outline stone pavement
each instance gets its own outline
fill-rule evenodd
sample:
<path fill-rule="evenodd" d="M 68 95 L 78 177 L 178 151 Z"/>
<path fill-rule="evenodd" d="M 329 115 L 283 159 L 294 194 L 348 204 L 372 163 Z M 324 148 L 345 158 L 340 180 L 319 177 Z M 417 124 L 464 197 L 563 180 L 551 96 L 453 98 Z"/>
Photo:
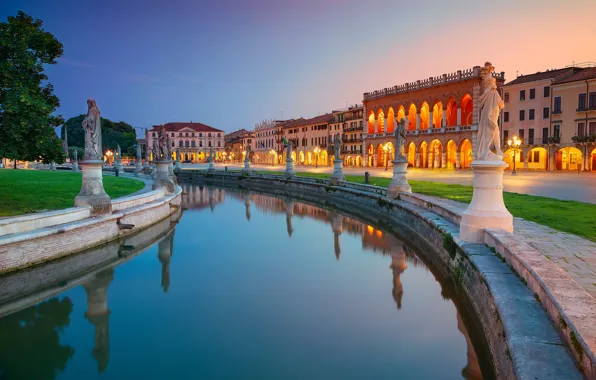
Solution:
<path fill-rule="evenodd" d="M 552 172 L 519 170 L 517 175 L 513 176 L 507 171 L 504 176 L 504 191 L 569 200 L 573 200 L 596 204 L 596 172 L 578 174 L 574 172 Z M 429 181 L 452 184 L 473 185 L 473 172 L 469 170 L 450 171 L 446 170 L 410 169 L 408 171 L 408 180 Z M 361 168 L 343 167 L 344 174 L 363 175 L 365 171 L 369 171 L 372 176 L 385 177 L 392 177 L 392 167 L 387 172 L 382 168 Z M 317 167 L 296 165 L 294 169 L 298 172 L 326 173 L 330 174 L 334 171 L 332 167 Z M 283 172 L 286 165 L 250 165 L 256 170 L 279 171 Z M 216 164 L 216 169 L 223 169 L 225 165 L 231 170 L 240 170 L 243 166 L 239 164 Z M 183 164 L 183 168 L 195 169 L 206 168 L 206 164 Z"/>
<path fill-rule="evenodd" d="M 581 237 L 567 233 L 555 230 L 549 227 L 545 226 L 519 218 L 514 218 L 514 235 L 521 237 L 524 241 L 561 268 L 566 271 L 568 275 L 583 287 L 592 297 L 596 298 L 596 243 Z M 468 205 L 456 201 L 444 199 L 440 199 L 441 202 L 459 208 L 463 211 Z"/>

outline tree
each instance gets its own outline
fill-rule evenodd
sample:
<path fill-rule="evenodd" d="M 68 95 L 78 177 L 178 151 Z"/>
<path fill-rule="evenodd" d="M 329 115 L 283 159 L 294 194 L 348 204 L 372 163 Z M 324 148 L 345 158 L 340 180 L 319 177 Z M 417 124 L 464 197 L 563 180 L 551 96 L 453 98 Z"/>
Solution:
<path fill-rule="evenodd" d="M 62 124 L 62 118 L 53 114 L 59 106 L 59 100 L 53 93 L 53 88 L 44 72 L 44 65 L 56 63 L 56 59 L 63 54 L 63 46 L 52 34 L 43 30 L 41 21 L 19 11 L 17 15 L 8 17 L 7 22 L 0 23 L 0 156 L 11 159 L 32 161 L 37 160 L 63 162 L 64 154 L 61 144 L 56 144 L 55 126 Z"/>
<path fill-rule="evenodd" d="M 108 119 L 101 117 L 102 136 L 102 148 L 104 151 L 108 149 L 115 150 L 119 144 L 123 155 L 135 156 L 136 151 L 133 147 L 136 143 L 136 133 L 133 127 L 129 124 L 122 121 L 118 122 L 114 122 Z M 64 138 L 64 128 L 66 128 L 68 135 L 68 144 L 75 147 L 84 148 L 84 142 L 85 134 L 82 126 L 82 122 L 86 115 L 83 114 L 67 120 L 62 127 L 61 132 L 61 138 Z"/>

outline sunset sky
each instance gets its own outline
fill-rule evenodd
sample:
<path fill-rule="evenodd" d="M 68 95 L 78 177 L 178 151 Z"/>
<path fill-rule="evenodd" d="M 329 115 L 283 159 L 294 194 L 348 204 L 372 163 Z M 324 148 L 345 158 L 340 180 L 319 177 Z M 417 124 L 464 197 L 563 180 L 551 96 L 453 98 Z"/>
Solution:
<path fill-rule="evenodd" d="M 67 118 L 86 112 L 86 98 L 95 98 L 104 117 L 142 127 L 173 121 L 198 121 L 229 132 L 241 128 L 253 128 L 254 124 L 266 118 L 310 117 L 361 102 L 363 92 L 470 68 L 490 60 L 498 71 L 506 71 L 506 81 L 515 79 L 516 73 L 527 74 L 551 68 L 560 68 L 575 62 L 596 61 L 596 0 L 457 1 L 335 0 L 278 0 L 157 1 L 11 0 L 0 4 L 1 20 L 21 10 L 43 21 L 45 29 L 55 35 L 64 45 L 64 57 L 47 71 L 61 102 L 60 114 Z"/>

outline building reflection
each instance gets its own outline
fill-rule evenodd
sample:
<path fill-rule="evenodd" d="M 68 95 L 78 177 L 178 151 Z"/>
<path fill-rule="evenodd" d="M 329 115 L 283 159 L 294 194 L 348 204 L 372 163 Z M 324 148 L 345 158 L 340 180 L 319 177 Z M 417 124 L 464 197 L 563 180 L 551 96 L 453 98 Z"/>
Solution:
<path fill-rule="evenodd" d="M 181 184 L 183 191 L 181 204 L 183 209 L 199 209 L 208 208 L 213 212 L 217 204 L 222 203 L 225 199 L 226 191 L 223 189 L 206 186 L 200 186 L 186 183 L 188 184 Z M 250 210 L 248 213 L 247 219 L 250 219 Z"/>
<path fill-rule="evenodd" d="M 482 380 L 483 378 L 478 358 L 475 351 L 471 340 L 467 330 L 458 309 L 457 314 L 457 321 L 458 329 L 462 334 L 466 340 L 467 350 L 467 365 L 462 370 L 462 378 L 469 380 Z"/>
<path fill-rule="evenodd" d="M 99 373 L 103 372 L 107 367 L 109 360 L 109 319 L 110 311 L 108 307 L 108 288 L 114 278 L 114 268 L 110 267 L 94 275 L 90 280 L 83 284 L 87 297 L 87 309 L 85 316 L 95 328 L 95 344 L 91 354 L 96 360 Z"/>

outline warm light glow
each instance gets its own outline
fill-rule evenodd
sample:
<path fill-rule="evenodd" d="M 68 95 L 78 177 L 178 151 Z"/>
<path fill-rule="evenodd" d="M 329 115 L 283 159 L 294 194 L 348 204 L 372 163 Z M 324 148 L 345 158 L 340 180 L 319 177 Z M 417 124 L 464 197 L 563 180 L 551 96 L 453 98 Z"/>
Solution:
<path fill-rule="evenodd" d="M 372 226 L 368 225 L 367 228 L 367 230 L 368 234 L 372 236 L 374 232 L 374 228 Z"/>
<path fill-rule="evenodd" d="M 321 153 L 320 152 L 320 148 L 318 146 L 314 148 L 314 152 L 317 154 Z"/>

